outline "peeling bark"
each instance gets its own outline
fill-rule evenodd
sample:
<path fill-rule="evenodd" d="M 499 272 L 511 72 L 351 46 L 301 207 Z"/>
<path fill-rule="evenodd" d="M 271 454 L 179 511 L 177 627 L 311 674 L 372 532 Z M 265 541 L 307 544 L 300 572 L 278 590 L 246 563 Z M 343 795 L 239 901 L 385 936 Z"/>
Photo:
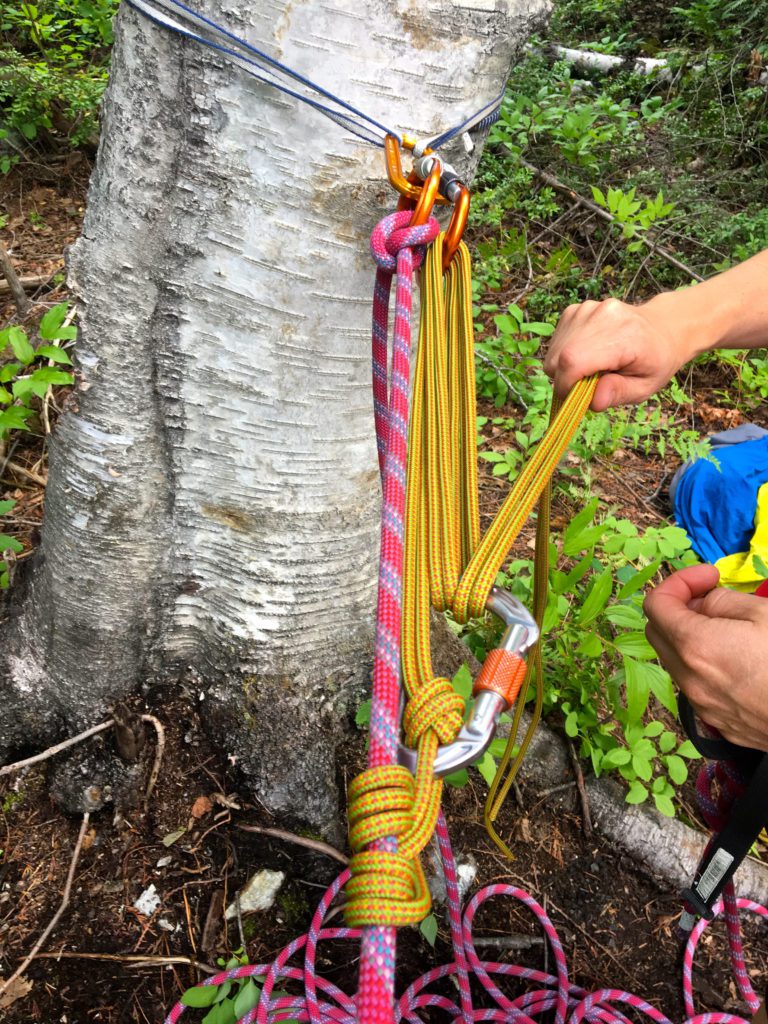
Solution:
<path fill-rule="evenodd" d="M 82 235 L 69 257 L 69 278 L 80 309 L 77 406 L 63 416 L 52 445 L 43 542 L 34 570 L 6 628 L 0 667 L 0 755 L 90 724 L 141 684 L 180 679 L 197 689 L 220 741 L 248 772 L 258 797 L 270 808 L 328 829 L 336 816 L 334 754 L 350 704 L 359 699 L 371 667 L 378 496 L 369 384 L 369 306 L 373 272 L 366 241 L 373 224 L 394 201 L 383 179 L 383 157 L 308 108 L 240 74 L 217 55 L 176 37 L 124 5 L 119 12 L 111 81 L 104 103 L 102 139 Z M 203 10 L 383 121 L 425 137 L 451 124 L 499 91 L 513 57 L 546 9 L 546 0 L 436 0 L 427 4 L 309 0 L 300 3 L 207 3 Z"/>

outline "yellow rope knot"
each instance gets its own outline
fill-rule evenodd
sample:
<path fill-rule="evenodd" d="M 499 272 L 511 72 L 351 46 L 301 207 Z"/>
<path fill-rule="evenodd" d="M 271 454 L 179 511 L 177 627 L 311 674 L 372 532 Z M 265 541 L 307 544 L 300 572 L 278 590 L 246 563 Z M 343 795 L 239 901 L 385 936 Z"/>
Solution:
<path fill-rule="evenodd" d="M 442 677 L 436 677 L 421 685 L 409 700 L 405 709 L 403 722 L 407 744 L 414 748 L 418 747 L 419 741 L 428 730 L 433 730 L 440 742 L 444 744 L 452 742 L 463 725 L 464 701 L 454 690 L 449 679 Z"/>
<path fill-rule="evenodd" d="M 349 788 L 349 802 L 350 844 L 354 852 L 350 862 L 351 877 L 346 886 L 345 920 L 350 927 L 377 925 L 399 927 L 421 921 L 429 911 L 430 903 L 429 891 L 418 858 L 397 852 L 364 849 L 370 844 L 385 837 L 404 838 L 414 832 L 413 806 L 415 795 L 414 778 L 407 769 L 399 766 L 385 766 L 365 771 L 354 779 Z"/>

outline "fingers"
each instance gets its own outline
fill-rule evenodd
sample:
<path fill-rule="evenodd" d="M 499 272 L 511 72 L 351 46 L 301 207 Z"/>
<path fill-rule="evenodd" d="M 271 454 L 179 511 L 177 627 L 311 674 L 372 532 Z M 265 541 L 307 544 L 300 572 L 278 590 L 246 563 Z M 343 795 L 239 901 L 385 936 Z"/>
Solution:
<path fill-rule="evenodd" d="M 672 651 L 690 642 L 690 637 L 702 624 L 701 616 L 690 608 L 690 602 L 703 598 L 717 585 L 719 578 L 718 570 L 712 565 L 696 565 L 678 571 L 669 576 L 646 597 L 643 605 L 648 621 L 646 632 L 650 643 L 658 650 L 660 641 L 666 643 Z"/>

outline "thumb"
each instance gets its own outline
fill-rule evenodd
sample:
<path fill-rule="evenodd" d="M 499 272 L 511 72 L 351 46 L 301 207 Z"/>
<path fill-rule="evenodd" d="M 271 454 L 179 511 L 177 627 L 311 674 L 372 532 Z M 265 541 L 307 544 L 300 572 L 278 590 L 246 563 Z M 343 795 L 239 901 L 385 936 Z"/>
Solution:
<path fill-rule="evenodd" d="M 652 394 L 654 389 L 649 386 L 643 387 L 639 379 L 616 373 L 610 373 L 602 375 L 599 381 L 590 408 L 595 412 L 600 412 L 612 407 L 639 403 Z"/>
<path fill-rule="evenodd" d="M 677 634 L 686 628 L 686 623 L 694 613 L 689 607 L 689 603 L 697 598 L 701 598 L 715 587 L 719 579 L 718 569 L 710 565 L 696 565 L 677 571 L 661 582 L 646 598 L 643 606 L 651 627 L 668 635 Z"/>
<path fill-rule="evenodd" d="M 757 622 L 764 622 L 768 609 L 768 605 L 763 604 L 762 599 L 753 595 L 723 588 L 718 588 L 711 591 L 704 596 L 693 600 L 690 605 L 692 609 L 701 614 L 711 618 L 716 618 Z"/>

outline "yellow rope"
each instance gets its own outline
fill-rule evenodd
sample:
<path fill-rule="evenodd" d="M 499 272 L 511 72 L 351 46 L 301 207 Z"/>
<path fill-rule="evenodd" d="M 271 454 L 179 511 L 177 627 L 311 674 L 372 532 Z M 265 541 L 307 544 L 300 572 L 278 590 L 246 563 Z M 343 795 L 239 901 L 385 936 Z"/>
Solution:
<path fill-rule="evenodd" d="M 484 537 L 480 539 L 477 486 L 476 418 L 470 256 L 463 242 L 444 277 L 442 271 L 443 235 L 430 246 L 423 268 L 421 318 L 409 429 L 406 492 L 406 524 L 401 658 L 404 685 L 409 699 L 403 718 L 407 744 L 418 749 L 417 774 L 406 782 L 402 769 L 378 769 L 363 773 L 350 789 L 350 834 L 353 878 L 346 890 L 355 907 L 349 925 L 410 923 L 424 918 L 430 903 L 418 857 L 434 831 L 443 786 L 432 770 L 439 744 L 451 743 L 462 725 L 463 703 L 447 679 L 434 676 L 430 648 L 430 606 L 451 612 L 460 623 L 485 614 L 488 595 L 516 537 L 538 500 L 534 613 L 541 627 L 547 599 L 550 479 L 591 401 L 597 378 L 579 382 L 563 403 L 553 403 L 550 425 Z M 527 672 L 515 712 L 511 734 L 488 797 L 484 819 L 490 835 L 503 851 L 510 853 L 493 826 L 540 715 L 542 686 L 541 656 L 538 644 L 529 655 Z M 528 686 L 535 680 L 537 696 L 532 721 L 516 757 L 512 757 Z M 369 843 L 386 836 L 397 837 L 397 854 L 365 850 Z"/>

